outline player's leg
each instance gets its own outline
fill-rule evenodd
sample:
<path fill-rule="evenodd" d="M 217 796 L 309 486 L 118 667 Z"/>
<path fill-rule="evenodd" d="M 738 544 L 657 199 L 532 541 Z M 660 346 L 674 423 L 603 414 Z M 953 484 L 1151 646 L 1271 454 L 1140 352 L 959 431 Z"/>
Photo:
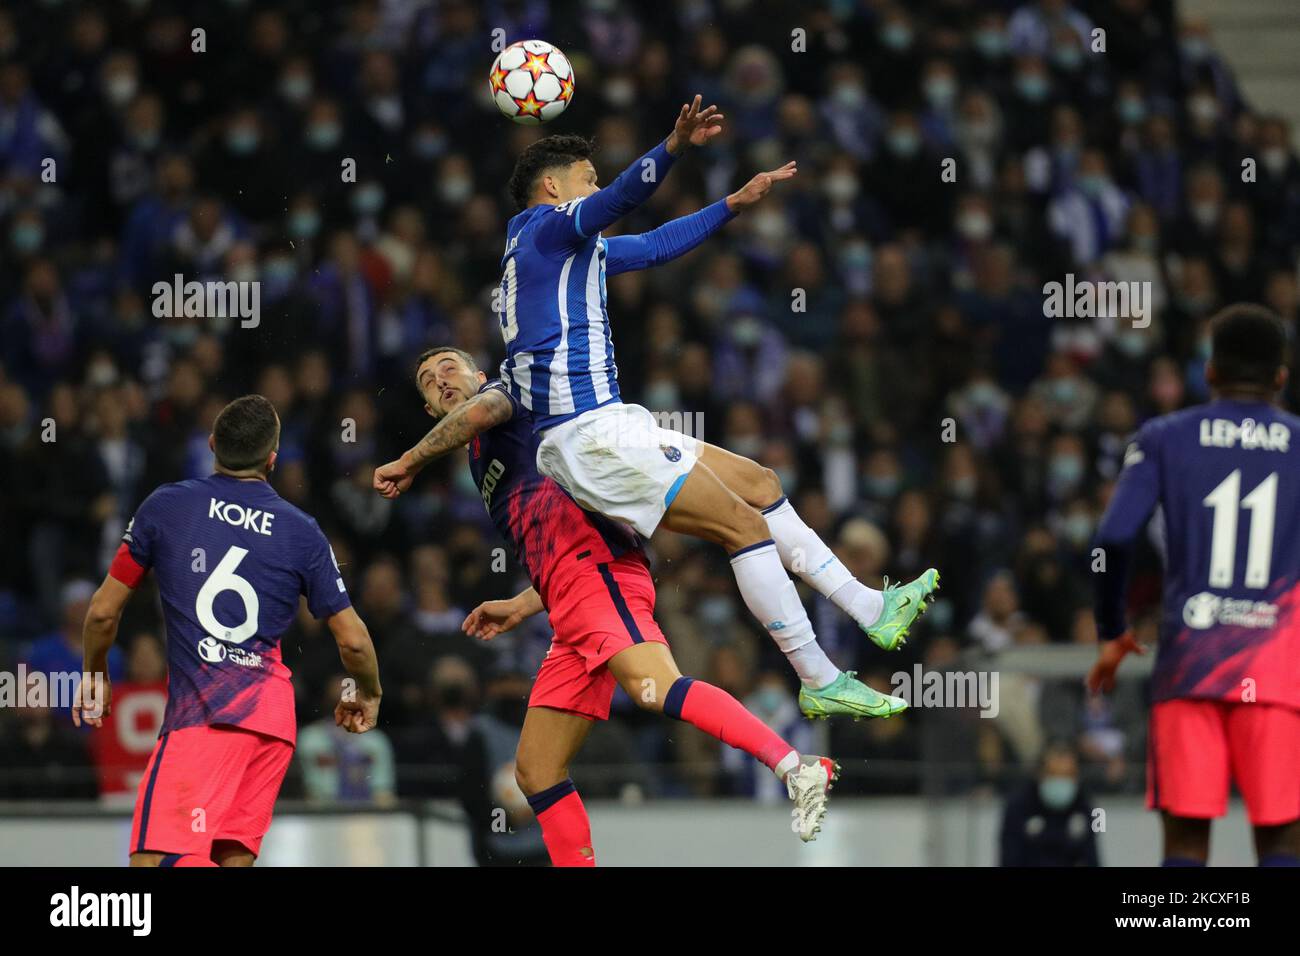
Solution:
<path fill-rule="evenodd" d="M 798 752 L 726 691 L 701 680 L 682 676 L 667 645 L 653 641 L 645 641 L 622 650 L 611 659 L 607 666 L 617 682 L 639 707 L 689 723 L 730 746 L 750 754 L 774 772 L 781 779 L 800 764 Z"/>
<path fill-rule="evenodd" d="M 1293 867 L 1300 866 L 1300 819 L 1288 823 L 1272 826 L 1257 826 L 1253 828 L 1257 858 L 1260 866 L 1280 866 Z"/>
<path fill-rule="evenodd" d="M 1162 814 L 1163 838 L 1163 854 L 1162 867 L 1190 867 L 1206 865 L 1209 853 L 1211 819 L 1202 818 L 1178 817 L 1165 810 Z"/>
<path fill-rule="evenodd" d="M 1147 806 L 1161 811 L 1164 836 L 1163 866 L 1203 866 L 1208 861 L 1211 820 L 1226 813 L 1230 779 L 1230 769 L 1224 705 L 1217 701 L 1176 699 L 1156 702 L 1152 707 L 1149 726 Z"/>
<path fill-rule="evenodd" d="M 143 853 L 137 852 L 130 855 L 129 867 L 167 867 L 190 868 L 207 868 L 220 866 L 210 857 L 197 854 L 179 854 Z"/>
<path fill-rule="evenodd" d="M 569 764 L 590 732 L 593 721 L 585 716 L 541 706 L 530 706 L 527 711 L 516 753 L 516 781 L 527 799 L 542 830 L 543 839 L 553 866 L 595 866 L 588 814 L 569 774 Z"/>
<path fill-rule="evenodd" d="M 199 726 L 167 732 L 160 736 L 140 781 L 133 817 L 129 865 L 133 867 L 210 867 L 218 865 L 211 859 L 212 836 L 208 825 L 217 823 L 228 811 L 236 793 L 230 777 L 239 769 L 224 743 L 209 727 Z"/>
<path fill-rule="evenodd" d="M 739 590 L 747 606 L 787 658 L 802 682 L 798 706 L 807 717 L 824 718 L 839 714 L 862 717 L 887 717 L 908 708 L 905 699 L 880 693 L 856 680 L 854 674 L 841 672 L 822 650 L 793 581 L 788 577 L 763 516 L 725 486 L 704 461 L 698 461 L 686 477 L 664 515 L 663 524 L 671 530 L 714 541 L 728 550 Z"/>
<path fill-rule="evenodd" d="M 696 463 L 678 489 L 661 522 L 667 529 L 720 544 L 731 556 L 731 565 L 744 603 L 784 653 L 806 687 L 822 689 L 840 677 L 840 670 L 828 659 L 816 641 L 816 635 L 794 585 L 787 574 L 763 516 L 723 484 L 703 461 Z"/>
<path fill-rule="evenodd" d="M 838 775 L 838 765 L 828 758 L 800 754 L 727 692 L 705 682 L 683 677 L 671 654 L 666 639 L 654 618 L 655 586 L 645 563 L 625 557 L 599 569 L 618 613 L 618 625 L 606 614 L 608 634 L 598 634 L 586 644 L 597 648 L 587 665 L 621 686 L 640 707 L 687 722 L 727 744 L 752 755 L 785 782 L 794 806 L 795 829 L 806 843 L 815 838 L 825 813 L 830 787 Z"/>
<path fill-rule="evenodd" d="M 216 866 L 223 867 L 253 867 L 256 858 L 254 854 L 239 842 L 228 840 L 215 840 L 211 854 Z"/>
<path fill-rule="evenodd" d="M 587 812 L 569 773 L 569 766 L 596 720 L 607 719 L 613 692 L 613 679 L 605 672 L 594 674 L 588 671 L 580 626 L 583 595 L 575 593 L 573 606 L 558 604 L 550 609 L 556 637 L 536 677 L 516 752 L 516 781 L 537 818 L 553 866 L 595 866 L 595 858 Z"/>
<path fill-rule="evenodd" d="M 235 727 L 211 728 L 224 739 L 226 751 L 233 756 L 229 773 L 235 782 L 235 798 L 229 809 L 217 819 L 209 821 L 213 840 L 211 855 L 218 865 L 226 867 L 253 866 L 271 823 L 274 805 L 293 756 L 293 746 L 287 741 Z"/>
<path fill-rule="evenodd" d="M 1223 704 L 1232 772 L 1253 827 L 1257 859 L 1260 866 L 1300 866 L 1300 776 L 1296 772 L 1296 760 L 1300 750 L 1300 711 L 1264 702 Z"/>
<path fill-rule="evenodd" d="M 901 587 L 878 591 L 858 581 L 822 540 L 800 517 L 785 495 L 776 473 L 754 461 L 701 441 L 699 460 L 710 468 L 723 484 L 763 515 L 784 567 L 794 573 L 851 617 L 874 642 L 888 651 L 900 647 L 912 622 L 924 611 L 938 585 L 939 573 L 931 568 L 915 580 Z"/>

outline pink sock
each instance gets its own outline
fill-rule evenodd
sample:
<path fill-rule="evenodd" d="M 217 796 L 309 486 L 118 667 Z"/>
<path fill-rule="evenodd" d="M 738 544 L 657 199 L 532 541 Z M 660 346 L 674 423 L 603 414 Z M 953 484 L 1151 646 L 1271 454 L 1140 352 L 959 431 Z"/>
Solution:
<path fill-rule="evenodd" d="M 748 753 L 771 769 L 779 776 L 796 766 L 799 758 L 794 748 L 748 710 L 729 693 L 711 684 L 688 677 L 679 677 L 665 696 L 664 713 L 669 716 L 687 722 L 733 747 Z"/>
<path fill-rule="evenodd" d="M 589 820 L 584 806 L 571 779 L 567 779 L 552 787 L 527 798 L 542 829 L 542 836 L 552 863 L 555 867 L 594 867 L 595 861 L 591 841 Z"/>

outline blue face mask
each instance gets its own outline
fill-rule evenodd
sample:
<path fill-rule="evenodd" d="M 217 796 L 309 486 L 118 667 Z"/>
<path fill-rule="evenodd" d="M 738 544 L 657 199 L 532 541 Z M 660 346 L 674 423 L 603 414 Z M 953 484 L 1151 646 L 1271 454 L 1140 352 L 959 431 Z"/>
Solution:
<path fill-rule="evenodd" d="M 1040 74 L 1022 74 L 1016 78 L 1015 84 L 1018 92 L 1023 98 L 1032 102 L 1040 102 L 1047 98 L 1049 91 L 1048 81 Z"/>
<path fill-rule="evenodd" d="M 385 197 L 382 188 L 373 185 L 361 187 L 352 194 L 352 207 L 358 214 L 369 215 L 378 212 L 383 206 Z"/>
<path fill-rule="evenodd" d="M 1146 117 L 1146 108 L 1142 100 L 1133 98 L 1125 98 L 1118 101 L 1117 112 L 1122 122 L 1128 125 L 1133 125 L 1141 122 Z"/>
<path fill-rule="evenodd" d="M 1078 177 L 1077 182 L 1080 189 L 1084 194 L 1093 197 L 1100 196 L 1104 190 L 1106 183 L 1105 177 L 1095 174 L 1085 174 Z"/>
<path fill-rule="evenodd" d="M 912 31 L 906 25 L 895 23 L 884 26 L 881 32 L 881 42 L 891 50 L 900 51 L 908 49 L 912 43 Z"/>
<path fill-rule="evenodd" d="M 341 138 L 341 128 L 338 123 L 316 123 L 307 128 L 305 138 L 309 146 L 316 150 L 329 150 L 338 144 Z"/>
<path fill-rule="evenodd" d="M 1049 474 L 1051 481 L 1055 484 L 1068 487 L 1073 487 L 1081 481 L 1084 471 L 1084 465 L 1082 459 L 1073 455 L 1063 455 L 1052 458 L 1049 463 Z"/>
<path fill-rule="evenodd" d="M 892 499 L 897 493 L 901 485 L 901 478 L 897 475 L 868 475 L 864 483 L 868 494 L 877 499 Z"/>
<path fill-rule="evenodd" d="M 787 696 L 780 688 L 768 686 L 761 689 L 753 695 L 753 702 L 755 709 L 765 714 L 776 714 L 788 700 Z"/>
<path fill-rule="evenodd" d="M 1082 548 L 1090 541 L 1093 531 L 1093 521 L 1087 514 L 1075 514 L 1067 517 L 1063 523 L 1062 530 L 1065 537 L 1075 548 Z"/>
<path fill-rule="evenodd" d="M 18 252 L 24 254 L 35 252 L 43 245 L 44 233 L 43 227 L 35 223 L 18 223 L 12 227 L 10 237 L 13 248 Z"/>
<path fill-rule="evenodd" d="M 263 276 L 266 281 L 275 284 L 286 284 L 292 281 L 296 276 L 297 269 L 292 259 L 284 258 L 273 258 L 267 260 L 263 266 Z"/>
<path fill-rule="evenodd" d="M 888 145 L 892 152 L 901 157 L 911 157 L 918 152 L 920 145 L 920 138 L 912 129 L 904 128 L 890 131 L 888 135 Z"/>
<path fill-rule="evenodd" d="M 1078 783 L 1074 778 L 1053 776 L 1042 779 L 1039 783 L 1039 796 L 1043 803 L 1050 808 L 1056 810 L 1064 810 L 1073 804 L 1078 790 Z"/>
<path fill-rule="evenodd" d="M 1054 379 L 1050 384 L 1050 394 L 1053 400 L 1062 404 L 1073 402 L 1078 390 L 1077 384 L 1073 379 L 1067 378 Z"/>
<path fill-rule="evenodd" d="M 1083 57 L 1078 48 L 1074 47 L 1060 47 L 1053 52 L 1053 61 L 1059 68 L 1068 72 L 1074 72 L 1081 66 Z"/>
<path fill-rule="evenodd" d="M 295 239 L 310 239 L 318 233 L 320 226 L 320 216 L 312 210 L 295 211 L 290 216 L 288 222 L 288 230 Z"/>
<path fill-rule="evenodd" d="M 1191 61 L 1198 63 L 1206 59 L 1210 51 L 1209 44 L 1201 37 L 1186 37 L 1180 43 L 1180 47 L 1184 56 Z"/>
<path fill-rule="evenodd" d="M 445 137 L 437 134 L 421 134 L 413 140 L 413 150 L 418 157 L 425 160 L 435 159 L 445 153 L 447 144 Z"/>
<path fill-rule="evenodd" d="M 937 108 L 946 108 L 955 100 L 957 92 L 956 84 L 950 78 L 944 77 L 936 77 L 925 82 L 924 87 L 925 96 L 930 103 Z"/>
<path fill-rule="evenodd" d="M 256 130 L 242 127 L 230 130 L 226 137 L 226 143 L 228 150 L 236 155 L 246 156 L 256 151 L 260 143 L 260 138 Z"/>
<path fill-rule="evenodd" d="M 976 32 L 973 37 L 973 46 L 984 58 L 993 59 L 1002 57 L 1007 52 L 1007 42 L 1003 33 L 997 30 L 985 29 Z"/>

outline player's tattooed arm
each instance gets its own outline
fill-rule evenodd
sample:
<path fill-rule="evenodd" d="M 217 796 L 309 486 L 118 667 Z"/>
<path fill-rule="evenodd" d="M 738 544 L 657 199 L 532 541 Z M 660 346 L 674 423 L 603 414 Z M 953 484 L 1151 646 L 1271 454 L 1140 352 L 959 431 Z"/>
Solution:
<path fill-rule="evenodd" d="M 479 434 L 510 419 L 513 414 L 513 403 L 499 388 L 492 388 L 478 394 L 446 415 L 414 446 L 395 461 L 381 466 L 375 470 L 372 487 L 384 497 L 393 498 L 408 489 L 416 474 L 430 462 L 464 446 Z"/>
<path fill-rule="evenodd" d="M 498 388 L 491 388 L 477 395 L 462 404 L 441 419 L 405 456 L 409 463 L 419 468 L 431 461 L 465 445 L 479 434 L 508 420 L 513 415 L 513 407 L 508 397 Z"/>
<path fill-rule="evenodd" d="M 514 628 L 525 619 L 546 609 L 534 587 L 529 588 L 510 599 L 484 602 L 474 609 L 466 618 L 461 629 L 467 634 L 480 640 L 487 641 Z"/>

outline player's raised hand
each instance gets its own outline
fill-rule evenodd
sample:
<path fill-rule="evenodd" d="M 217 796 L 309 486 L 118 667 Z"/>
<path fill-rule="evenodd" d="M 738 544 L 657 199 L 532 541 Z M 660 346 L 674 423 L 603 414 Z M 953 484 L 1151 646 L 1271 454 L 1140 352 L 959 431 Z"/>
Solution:
<path fill-rule="evenodd" d="M 1122 659 L 1130 653 L 1141 655 L 1146 653 L 1145 648 L 1135 640 L 1130 631 L 1126 632 L 1113 640 L 1102 642 L 1099 648 L 1098 660 L 1094 664 L 1086 678 L 1086 685 L 1089 692 L 1094 694 L 1108 692 L 1114 688 L 1116 671 Z"/>
<path fill-rule="evenodd" d="M 483 641 L 488 641 L 500 634 L 512 629 L 528 616 L 525 610 L 515 598 L 504 600 L 498 600 L 483 602 L 468 615 L 462 625 L 462 630 L 469 635 Z"/>
<path fill-rule="evenodd" d="M 374 728 L 377 724 L 379 705 L 379 698 L 358 692 L 355 700 L 341 700 L 336 707 L 335 714 L 336 725 L 351 733 L 363 733 Z"/>
<path fill-rule="evenodd" d="M 79 727 L 84 723 L 95 728 L 102 727 L 103 719 L 111 713 L 111 684 L 106 671 L 83 674 L 77 688 L 72 709 L 72 719 L 75 726 Z"/>
<path fill-rule="evenodd" d="M 375 469 L 372 483 L 372 487 L 385 498 L 392 499 L 408 489 L 414 479 L 416 472 L 407 465 L 400 458 Z"/>
<path fill-rule="evenodd" d="M 766 196 L 776 183 L 792 178 L 797 172 L 796 162 L 792 161 L 775 170 L 759 173 L 738 191 L 729 195 L 726 200 L 728 206 L 734 213 L 756 203 Z"/>
<path fill-rule="evenodd" d="M 683 105 L 675 124 L 673 132 L 669 136 L 664 147 L 675 156 L 689 146 L 701 146 L 722 132 L 721 121 L 724 117 L 715 104 L 701 109 L 702 98 L 698 93 L 691 103 Z"/>

